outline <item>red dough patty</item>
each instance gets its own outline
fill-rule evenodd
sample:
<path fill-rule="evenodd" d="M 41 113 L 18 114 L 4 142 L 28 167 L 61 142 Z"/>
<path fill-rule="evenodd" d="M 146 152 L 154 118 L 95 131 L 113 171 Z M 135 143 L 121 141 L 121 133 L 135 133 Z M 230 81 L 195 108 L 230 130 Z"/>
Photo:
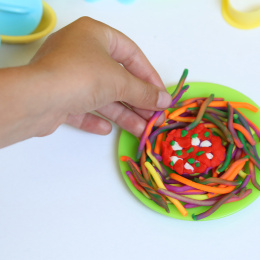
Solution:
<path fill-rule="evenodd" d="M 168 166 L 173 170 L 180 174 L 185 173 L 191 174 L 196 173 L 201 173 L 205 172 L 207 168 L 213 168 L 219 165 L 224 161 L 226 151 L 223 145 L 222 146 L 221 138 L 212 134 L 211 131 L 205 128 L 203 124 L 200 124 L 188 132 L 184 129 L 176 129 L 169 132 L 166 139 L 162 144 L 162 157 L 164 165 Z"/>

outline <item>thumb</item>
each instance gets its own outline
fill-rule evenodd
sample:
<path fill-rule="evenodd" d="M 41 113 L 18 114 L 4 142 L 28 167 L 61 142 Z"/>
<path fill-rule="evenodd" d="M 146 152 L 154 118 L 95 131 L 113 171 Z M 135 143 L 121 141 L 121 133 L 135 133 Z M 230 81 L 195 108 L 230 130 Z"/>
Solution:
<path fill-rule="evenodd" d="M 167 109 L 170 106 L 172 99 L 171 95 L 165 90 L 152 84 L 137 78 L 128 72 L 126 71 L 127 76 L 125 83 L 118 86 L 119 92 L 119 99 L 116 101 L 121 101 L 125 102 L 134 107 L 149 110 L 155 110 L 155 111 Z"/>

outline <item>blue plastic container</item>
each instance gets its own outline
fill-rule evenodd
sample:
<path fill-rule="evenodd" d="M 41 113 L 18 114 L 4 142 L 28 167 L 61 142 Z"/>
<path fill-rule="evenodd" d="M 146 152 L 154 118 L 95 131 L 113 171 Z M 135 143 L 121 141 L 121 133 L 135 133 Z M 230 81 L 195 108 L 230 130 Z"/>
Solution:
<path fill-rule="evenodd" d="M 125 4 L 129 4 L 134 2 L 134 0 L 118 0 L 118 2 Z"/>
<path fill-rule="evenodd" d="M 41 20 L 42 15 L 43 11 L 43 5 L 41 0 L 0 0 L 0 35 L 16 36 L 27 35 L 33 32 L 37 27 Z"/>
<path fill-rule="evenodd" d="M 118 2 L 125 4 L 133 3 L 135 0 L 118 0 Z M 91 2 L 96 2 L 99 0 L 86 0 L 84 1 Z"/>

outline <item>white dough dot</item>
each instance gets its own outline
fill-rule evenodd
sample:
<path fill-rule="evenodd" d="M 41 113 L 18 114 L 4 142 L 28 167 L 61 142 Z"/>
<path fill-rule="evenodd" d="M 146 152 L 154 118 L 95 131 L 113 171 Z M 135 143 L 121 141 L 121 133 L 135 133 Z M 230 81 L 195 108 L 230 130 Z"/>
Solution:
<path fill-rule="evenodd" d="M 201 141 L 200 147 L 210 147 L 212 145 L 210 141 L 206 140 L 202 142 Z"/>
<path fill-rule="evenodd" d="M 179 143 L 175 141 L 174 146 L 173 144 L 172 149 L 175 151 L 184 149 L 178 144 Z"/>
<path fill-rule="evenodd" d="M 213 154 L 211 153 L 206 153 L 206 155 L 208 159 L 212 159 L 213 158 Z"/>
<path fill-rule="evenodd" d="M 192 137 L 191 142 L 192 146 L 199 146 L 200 142 L 200 139 L 197 137 L 193 138 Z"/>
<path fill-rule="evenodd" d="M 189 163 L 186 162 L 184 166 L 185 169 L 194 171 L 193 165 L 192 167 Z"/>
<path fill-rule="evenodd" d="M 171 156 L 170 158 L 171 160 L 174 164 L 179 160 L 183 160 L 183 159 L 176 156 Z"/>

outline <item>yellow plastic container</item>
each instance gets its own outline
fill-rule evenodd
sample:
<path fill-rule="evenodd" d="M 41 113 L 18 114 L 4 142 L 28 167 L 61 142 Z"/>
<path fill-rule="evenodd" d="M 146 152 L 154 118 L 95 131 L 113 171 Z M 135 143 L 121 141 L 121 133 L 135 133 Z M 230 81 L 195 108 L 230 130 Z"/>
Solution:
<path fill-rule="evenodd" d="M 43 14 L 40 23 L 33 33 L 29 34 L 30 35 L 17 36 L 13 36 L 1 35 L 1 40 L 3 43 L 16 44 L 24 44 L 32 42 L 40 39 L 50 33 L 54 28 L 56 24 L 57 18 L 56 20 L 56 15 L 52 8 L 45 2 L 43 0 Z"/>
<path fill-rule="evenodd" d="M 231 4 L 229 0 L 222 0 L 222 14 L 224 18 L 228 23 L 234 27 L 241 29 L 252 29 L 257 27 L 260 26 L 260 9 L 254 11 L 248 12 L 242 12 L 235 9 Z"/>

